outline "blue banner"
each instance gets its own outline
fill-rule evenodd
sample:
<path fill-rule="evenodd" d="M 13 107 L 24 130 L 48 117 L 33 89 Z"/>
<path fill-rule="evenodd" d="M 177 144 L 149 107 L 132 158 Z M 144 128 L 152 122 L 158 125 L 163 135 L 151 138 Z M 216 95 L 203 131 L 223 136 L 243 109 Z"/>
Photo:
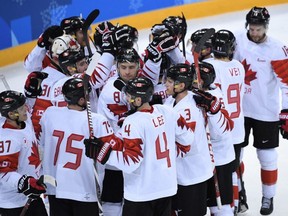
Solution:
<path fill-rule="evenodd" d="M 158 9 L 200 1 L 198 0 L 124 0 L 54 0 L 50 1 L 46 0 L 6 0 L 1 2 L 0 14 L 0 27 L 1 31 L 0 50 L 15 46 L 37 39 L 42 32 L 48 27 L 52 25 L 59 25 L 62 19 L 72 16 L 76 16 L 81 14 L 85 18 L 92 10 L 96 8 L 100 10 L 100 14 L 95 22 L 100 22 L 105 20 L 109 20 L 117 18 Z"/>

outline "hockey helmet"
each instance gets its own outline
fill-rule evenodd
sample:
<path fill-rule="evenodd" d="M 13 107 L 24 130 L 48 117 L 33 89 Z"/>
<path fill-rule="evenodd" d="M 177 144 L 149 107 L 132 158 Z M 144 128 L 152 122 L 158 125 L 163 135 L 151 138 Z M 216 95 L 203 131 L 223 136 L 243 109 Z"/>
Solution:
<path fill-rule="evenodd" d="M 128 81 L 128 82 L 124 88 L 123 89 L 124 93 L 127 93 L 134 97 L 140 97 L 142 101 L 142 104 L 151 101 L 153 93 L 154 93 L 154 87 L 152 82 L 149 78 L 143 77 L 139 77 L 134 79 Z"/>
<path fill-rule="evenodd" d="M 66 18 L 61 21 L 60 27 L 64 30 L 66 34 L 74 35 L 75 34 L 77 30 L 81 30 L 83 27 L 85 21 L 82 17 L 76 16 L 71 16 L 73 17 Z"/>
<path fill-rule="evenodd" d="M 76 68 L 76 63 L 81 60 L 85 58 L 85 56 L 82 50 L 77 51 L 75 50 L 68 49 L 59 55 L 58 60 L 59 60 L 59 64 L 64 73 L 70 75 L 70 73 L 67 69 L 68 66 L 72 66 Z"/>
<path fill-rule="evenodd" d="M 8 90 L 7 90 L 0 93 L 0 111 L 2 116 L 4 117 L 8 117 L 8 113 L 15 110 L 24 105 L 26 100 L 25 96 L 21 93 L 16 91 Z"/>
<path fill-rule="evenodd" d="M 255 6 L 250 10 L 246 16 L 246 22 L 245 26 L 247 29 L 248 24 L 257 24 L 262 25 L 262 24 L 266 26 L 268 23 L 269 25 L 270 15 L 268 11 L 265 7 L 257 7 Z"/>
<path fill-rule="evenodd" d="M 75 50 L 79 51 L 81 47 L 80 46 L 80 45 L 72 36 L 65 34 L 61 36 L 54 39 L 53 43 L 50 49 L 51 49 L 50 51 L 51 57 L 58 57 L 59 55 L 60 54 L 69 49 L 74 50 Z"/>
<path fill-rule="evenodd" d="M 84 99 L 84 86 L 83 79 L 79 78 L 72 78 L 70 79 L 69 79 L 64 83 L 62 88 L 62 92 L 64 96 L 65 101 L 69 104 L 78 104 L 79 99 L 83 97 Z M 91 89 L 91 87 L 89 83 L 88 85 L 88 90 L 90 93 Z"/>
<path fill-rule="evenodd" d="M 193 75 L 190 66 L 186 64 L 180 63 L 181 64 L 177 64 L 169 68 L 167 74 L 167 78 L 170 78 L 175 81 L 175 84 L 180 83 L 184 83 L 185 85 L 185 89 L 187 89 L 191 88 L 193 79 Z"/>
<path fill-rule="evenodd" d="M 215 33 L 213 38 L 212 41 L 212 52 L 213 52 L 215 57 L 227 57 L 231 58 L 233 55 L 235 48 L 236 44 L 236 40 L 234 35 L 231 31 L 227 30 L 220 30 Z"/>
<path fill-rule="evenodd" d="M 186 20 L 184 16 L 184 14 L 182 14 L 182 17 L 178 16 L 170 16 L 164 19 L 162 22 L 167 28 L 171 30 L 174 35 L 179 36 L 180 36 L 180 39 L 185 37 L 187 30 L 187 25 Z"/>
<path fill-rule="evenodd" d="M 130 49 L 121 49 L 119 52 L 119 53 L 116 58 L 117 64 L 120 63 L 126 62 L 131 63 L 140 63 L 140 57 L 137 51 L 133 48 L 128 48 Z"/>
<path fill-rule="evenodd" d="M 199 68 L 201 80 L 203 81 L 202 86 L 204 89 L 208 89 L 210 85 L 214 82 L 216 76 L 214 68 L 212 64 L 202 61 L 204 62 L 199 62 Z M 191 67 L 192 68 L 192 72 L 194 79 L 193 79 L 194 81 L 197 80 L 197 74 L 195 68 L 195 63 L 193 63 Z"/>
<path fill-rule="evenodd" d="M 196 31 L 193 33 L 192 34 L 190 38 L 190 39 L 193 43 L 197 44 L 206 32 L 207 32 L 208 28 L 202 28 L 204 29 L 200 29 Z M 214 36 L 212 36 L 205 42 L 204 46 L 208 47 L 212 47 L 212 37 Z"/>

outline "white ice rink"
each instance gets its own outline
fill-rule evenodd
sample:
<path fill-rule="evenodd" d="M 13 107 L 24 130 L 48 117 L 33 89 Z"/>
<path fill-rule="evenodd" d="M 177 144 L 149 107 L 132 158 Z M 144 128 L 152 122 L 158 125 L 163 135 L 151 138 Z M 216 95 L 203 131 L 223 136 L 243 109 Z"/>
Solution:
<path fill-rule="evenodd" d="M 246 213 L 241 215 L 250 216 L 256 216 L 260 215 L 259 211 L 260 209 L 262 193 L 261 192 L 260 169 L 259 162 L 258 162 L 255 149 L 251 145 L 245 148 L 244 156 L 245 170 L 244 177 L 248 201 L 249 209 Z M 212 27 L 216 29 L 216 31 L 222 29 L 227 29 L 232 31 L 236 31 L 244 29 L 245 17 L 248 10 L 197 19 L 187 21 L 188 25 L 188 31 L 186 37 L 186 41 L 191 35 L 191 33 L 201 28 L 207 28 Z M 288 140 L 284 140 L 281 137 L 279 150 L 278 151 L 279 158 L 278 163 L 279 164 L 278 171 L 279 174 L 278 179 L 277 193 L 274 199 L 274 209 L 273 216 L 288 216 Z M 288 45 L 288 26 L 287 22 L 288 18 L 288 3 L 276 6 L 267 6 L 266 8 L 269 10 L 271 17 L 268 33 L 268 35 L 276 38 Z M 23 67 L 22 62 L 0 68 L 0 92 L 6 89 L 1 80 L 1 74 L 4 75 L 11 89 L 15 90 L 22 91 L 27 74 Z M 139 39 L 138 43 L 140 52 L 144 50 L 148 43 L 148 35 L 151 29 L 148 29 L 139 31 Z M 179 14 L 170 14 L 174 16 Z"/>

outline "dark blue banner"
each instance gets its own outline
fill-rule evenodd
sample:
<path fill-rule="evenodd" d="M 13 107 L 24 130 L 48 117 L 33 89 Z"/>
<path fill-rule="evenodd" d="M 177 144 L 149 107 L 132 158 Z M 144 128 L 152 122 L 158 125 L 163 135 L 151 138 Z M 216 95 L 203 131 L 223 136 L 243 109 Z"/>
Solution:
<path fill-rule="evenodd" d="M 82 14 L 84 18 L 94 9 L 96 8 L 100 10 L 100 14 L 95 22 L 114 19 L 120 17 L 126 16 L 158 9 L 185 4 L 193 2 L 197 2 L 197 0 L 54 0 L 50 1 L 46 0 L 3 0 L 0 9 L 0 27 L 1 31 L 0 50 L 14 46 L 34 40 L 48 27 L 52 25 L 59 25 L 62 19 L 68 17 Z"/>

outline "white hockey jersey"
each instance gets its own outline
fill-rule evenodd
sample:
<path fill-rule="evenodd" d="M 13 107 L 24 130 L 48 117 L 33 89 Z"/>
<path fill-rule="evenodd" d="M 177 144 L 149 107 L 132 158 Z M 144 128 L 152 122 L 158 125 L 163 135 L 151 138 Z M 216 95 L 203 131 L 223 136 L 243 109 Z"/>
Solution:
<path fill-rule="evenodd" d="M 267 37 L 266 41 L 258 44 L 251 41 L 247 38 L 247 33 L 243 32 L 242 34 L 236 35 L 235 33 L 237 46 L 235 52 L 234 58 L 240 61 L 243 65 L 245 69 L 245 92 L 243 100 L 243 106 L 244 116 L 263 121 L 278 121 L 280 109 L 287 109 L 288 107 L 288 48 L 280 42 L 270 37 Z M 280 102 L 280 87 L 282 91 L 282 108 Z"/>
<path fill-rule="evenodd" d="M 185 119 L 190 128 L 194 133 L 194 140 L 191 146 L 191 151 L 186 154 L 184 158 L 180 157 L 176 158 L 177 166 L 177 180 L 179 185 L 186 186 L 195 184 L 203 182 L 208 179 L 212 177 L 213 173 L 213 168 L 211 162 L 208 145 L 207 137 L 205 129 L 205 121 L 203 116 L 201 110 L 197 108 L 191 92 L 187 92 L 189 93 L 183 98 L 174 106 L 175 100 L 172 96 L 167 98 L 165 104 L 171 107 Z"/>
<path fill-rule="evenodd" d="M 243 65 L 238 61 L 234 59 L 228 62 L 210 58 L 206 61 L 214 66 L 216 77 L 214 82 L 217 87 L 218 85 L 221 90 L 223 95 L 223 99 L 224 103 L 222 103 L 225 109 L 229 112 L 229 117 L 234 121 L 234 126 L 231 132 L 232 134 L 232 144 L 239 144 L 244 142 L 245 131 L 244 128 L 243 102 L 244 90 L 244 86 L 245 71 Z"/>
<path fill-rule="evenodd" d="M 227 164 L 231 162 L 235 159 L 235 155 L 233 139 L 233 134 L 231 133 L 234 128 L 234 121 L 230 118 L 229 113 L 226 109 L 225 109 L 222 91 L 217 86 L 217 88 L 209 90 L 208 92 L 222 101 L 222 106 L 219 112 L 222 116 L 220 120 L 216 122 L 211 121 L 211 119 L 216 119 L 211 116 L 208 119 L 208 124 L 213 153 L 214 157 L 215 165 L 219 166 Z M 221 128 L 219 124 L 221 122 Z M 244 126 L 244 121 L 243 123 L 243 128 Z M 221 129 L 219 132 L 219 128 Z"/>
<path fill-rule="evenodd" d="M 55 194 L 57 198 L 62 198 L 76 200 L 86 202 L 97 202 L 95 178 L 93 172 L 93 160 L 85 156 L 85 152 L 84 139 L 89 137 L 88 122 L 86 111 L 79 111 L 68 109 L 68 107 L 57 107 L 51 106 L 44 113 L 40 121 L 42 131 L 40 139 L 40 144 L 44 154 L 43 161 L 43 170 L 44 174 L 53 175 L 57 181 L 57 188 L 47 188 L 47 194 Z M 92 120 L 94 132 L 94 136 L 108 141 L 108 140 L 114 136 L 113 131 L 106 118 L 99 114 L 92 113 Z"/>
<path fill-rule="evenodd" d="M 38 179 L 42 173 L 41 166 L 40 155 L 38 150 L 38 146 L 32 124 L 29 118 L 26 122 L 25 120 L 26 125 L 24 129 L 18 129 L 12 128 L 4 122 L 6 121 L 1 121 L 0 130 L 0 208 L 12 208 L 23 207 L 28 199 L 24 194 L 18 192 L 17 188 L 19 179 L 25 174 L 32 176 Z"/>
<path fill-rule="evenodd" d="M 194 138 L 193 133 L 184 119 L 171 108 L 164 105 L 153 105 L 151 110 L 145 110 L 139 111 L 129 116 L 124 120 L 123 125 L 120 130 L 120 134 L 122 135 L 124 144 L 122 151 L 112 151 L 108 163 L 118 168 L 123 171 L 124 179 L 124 198 L 131 201 L 139 202 L 152 200 L 175 195 L 177 190 L 176 163 L 176 147 L 175 142 L 182 146 L 183 152 L 187 152 Z"/>

